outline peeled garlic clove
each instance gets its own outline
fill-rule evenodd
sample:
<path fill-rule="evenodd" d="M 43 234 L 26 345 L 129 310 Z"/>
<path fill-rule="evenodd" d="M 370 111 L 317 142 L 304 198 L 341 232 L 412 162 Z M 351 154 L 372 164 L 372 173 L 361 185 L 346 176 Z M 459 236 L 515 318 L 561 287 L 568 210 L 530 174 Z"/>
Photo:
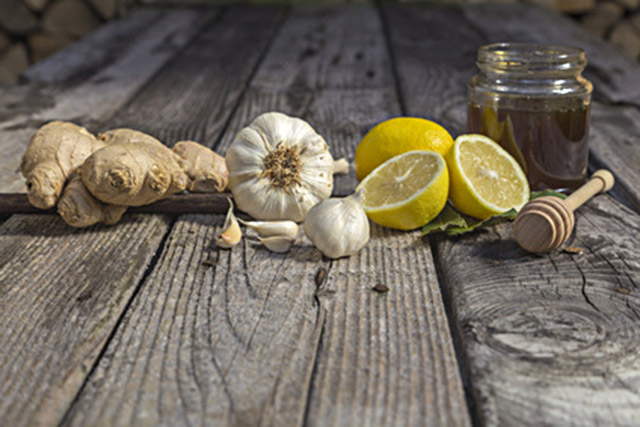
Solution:
<path fill-rule="evenodd" d="M 281 253 L 289 251 L 292 246 L 295 239 L 287 236 L 272 236 L 268 237 L 259 237 L 260 242 L 266 246 L 270 251 Z"/>
<path fill-rule="evenodd" d="M 218 247 L 228 249 L 233 247 L 240 242 L 242 235 L 241 230 L 236 217 L 233 212 L 233 204 L 230 198 L 228 200 L 230 205 L 223 227 L 223 231 L 215 237 L 215 242 Z"/>
<path fill-rule="evenodd" d="M 266 237 L 275 236 L 288 237 L 293 239 L 298 235 L 299 227 L 295 222 L 287 220 L 279 221 L 245 221 L 241 219 L 237 219 L 240 223 L 256 231 L 260 237 Z"/>
<path fill-rule="evenodd" d="M 355 254 L 368 243 L 370 235 L 369 221 L 359 199 L 359 193 L 345 198 L 330 198 L 319 203 L 310 210 L 303 226 L 305 232 L 314 245 L 325 255 L 330 258 L 338 258 Z"/>

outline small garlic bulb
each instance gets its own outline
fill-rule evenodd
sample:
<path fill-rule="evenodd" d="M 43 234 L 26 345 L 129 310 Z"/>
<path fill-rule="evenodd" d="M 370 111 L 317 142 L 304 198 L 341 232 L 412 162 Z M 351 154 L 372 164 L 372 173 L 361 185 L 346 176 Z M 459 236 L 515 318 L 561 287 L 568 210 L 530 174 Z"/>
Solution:
<path fill-rule="evenodd" d="M 370 235 L 369 221 L 359 199 L 359 192 L 345 198 L 331 198 L 319 203 L 310 210 L 304 223 L 304 231 L 315 246 L 325 255 L 330 258 L 338 258 L 355 254 L 368 243 Z"/>
<path fill-rule="evenodd" d="M 305 121 L 275 112 L 269 112 L 259 116 L 247 127 L 241 130 L 227 151 L 225 158 L 229 175 L 229 186 L 239 208 L 259 220 L 290 220 L 299 222 L 304 220 L 309 210 L 319 202 L 329 197 L 333 188 L 333 177 L 334 163 L 325 140 Z"/>

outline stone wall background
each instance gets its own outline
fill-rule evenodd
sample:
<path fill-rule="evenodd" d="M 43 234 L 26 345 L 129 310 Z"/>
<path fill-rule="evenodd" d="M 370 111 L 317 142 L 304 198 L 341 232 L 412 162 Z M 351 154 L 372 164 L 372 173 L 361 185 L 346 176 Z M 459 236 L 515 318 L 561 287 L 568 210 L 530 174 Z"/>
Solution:
<path fill-rule="evenodd" d="M 637 60 L 640 60 L 640 0 L 443 0 L 444 3 L 524 3 L 535 4 L 553 9 L 559 13 L 567 15 L 581 24 L 592 33 L 609 41 L 621 49 L 623 53 Z"/>
<path fill-rule="evenodd" d="M 13 84 L 18 82 L 21 73 L 31 64 L 41 60 L 71 43 L 105 22 L 122 16 L 129 10 L 137 5 L 150 3 L 165 5 L 221 4 L 232 0 L 0 0 L 0 84 Z M 593 33 L 608 40 L 619 47 L 623 53 L 638 60 L 640 56 L 640 0 L 422 0 L 431 3 L 512 3 L 518 2 L 532 3 L 551 8 L 576 20 Z M 302 0 L 246 0 L 255 3 L 267 3 L 272 1 L 294 4 Z M 334 3 L 347 2 L 351 0 L 316 0 L 321 3 Z M 309 4 L 309 0 L 305 0 L 301 3 Z"/>

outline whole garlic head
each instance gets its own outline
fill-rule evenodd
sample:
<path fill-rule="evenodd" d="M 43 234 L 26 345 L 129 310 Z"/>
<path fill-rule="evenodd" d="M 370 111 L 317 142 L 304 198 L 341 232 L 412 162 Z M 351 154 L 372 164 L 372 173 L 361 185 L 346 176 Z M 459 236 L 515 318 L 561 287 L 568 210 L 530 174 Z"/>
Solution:
<path fill-rule="evenodd" d="M 308 211 L 319 202 L 329 197 L 333 188 L 333 160 L 325 140 L 305 121 L 275 112 L 269 112 L 259 116 L 247 127 L 240 131 L 226 153 L 226 162 L 229 173 L 229 186 L 239 208 L 259 220 L 292 220 L 298 222 L 305 220 Z"/>
<path fill-rule="evenodd" d="M 330 258 L 338 258 L 355 254 L 366 245 L 370 237 L 370 227 L 368 218 L 359 200 L 359 192 L 351 196 L 343 198 L 332 198 L 325 200 L 312 208 L 309 212 L 303 226 L 306 234 L 315 246 L 325 255 Z"/>

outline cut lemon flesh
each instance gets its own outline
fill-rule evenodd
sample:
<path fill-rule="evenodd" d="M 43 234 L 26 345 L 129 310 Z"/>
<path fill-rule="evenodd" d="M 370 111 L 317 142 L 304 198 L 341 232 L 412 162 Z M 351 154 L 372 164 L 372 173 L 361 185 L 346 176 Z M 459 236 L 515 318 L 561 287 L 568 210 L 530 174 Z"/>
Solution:
<path fill-rule="evenodd" d="M 494 141 L 485 136 L 477 134 L 459 135 L 447 156 L 447 162 L 451 177 L 449 197 L 454 206 L 461 212 L 479 219 L 483 219 L 513 209 L 519 210 L 529 199 L 529 187 L 527 179 L 519 164 L 510 154 Z"/>
<path fill-rule="evenodd" d="M 438 153 L 430 151 L 411 151 L 389 159 L 374 170 L 361 182 L 358 188 L 364 209 L 370 219 L 379 225 L 404 230 L 410 230 L 423 226 L 438 215 L 446 203 L 449 184 L 449 175 L 444 158 Z"/>

